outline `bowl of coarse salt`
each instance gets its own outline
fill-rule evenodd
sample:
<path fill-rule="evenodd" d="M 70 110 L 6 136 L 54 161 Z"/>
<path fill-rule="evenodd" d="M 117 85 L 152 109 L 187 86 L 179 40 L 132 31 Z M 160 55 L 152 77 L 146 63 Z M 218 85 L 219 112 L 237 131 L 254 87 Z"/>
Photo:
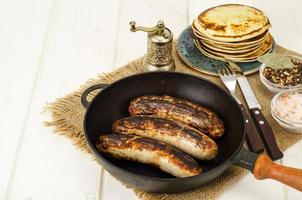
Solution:
<path fill-rule="evenodd" d="M 302 87 L 298 88 L 292 89 L 282 91 L 275 95 L 271 102 L 271 114 L 273 117 L 279 124 L 281 126 L 287 130 L 291 132 L 300 133 L 302 133 Z"/>

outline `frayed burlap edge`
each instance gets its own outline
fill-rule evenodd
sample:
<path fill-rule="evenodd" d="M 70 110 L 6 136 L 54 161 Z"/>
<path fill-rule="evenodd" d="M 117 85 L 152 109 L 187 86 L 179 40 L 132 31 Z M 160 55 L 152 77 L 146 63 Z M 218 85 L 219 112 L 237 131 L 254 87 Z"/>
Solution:
<path fill-rule="evenodd" d="M 47 103 L 45 107 L 45 111 L 51 112 L 51 121 L 45 122 L 44 121 L 44 125 L 54 127 L 54 132 L 67 137 L 70 138 L 79 149 L 89 153 L 91 153 L 89 148 L 86 142 L 85 137 L 83 131 L 83 123 L 82 125 L 85 110 L 80 101 L 81 96 L 84 90 L 93 85 L 101 83 L 111 83 L 117 80 L 130 74 L 142 72 L 143 70 L 139 67 L 143 65 L 141 65 L 142 59 L 139 58 L 124 67 L 120 68 L 121 70 L 117 69 L 117 70 L 108 74 L 99 74 L 96 78 L 88 80 L 86 83 L 80 86 L 78 90 L 67 95 L 63 97 L 56 99 L 56 101 L 52 103 Z M 93 98 L 98 91 L 97 90 L 88 94 L 88 100 Z"/>
<path fill-rule="evenodd" d="M 91 85 L 102 83 L 111 83 L 126 76 L 137 73 L 144 72 L 142 67 L 143 57 L 142 57 L 108 74 L 100 74 L 95 78 L 88 81 L 76 91 L 56 100 L 55 102 L 46 104 L 45 110 L 51 112 L 51 121 L 45 123 L 46 126 L 54 127 L 54 132 L 65 136 L 71 139 L 78 148 L 90 154 L 91 153 L 85 139 L 83 131 L 83 117 L 85 111 L 81 104 L 80 99 L 82 92 Z M 134 189 L 134 191 L 140 199 L 145 200 L 188 200 L 207 199 L 209 200 L 217 198 L 223 191 L 249 172 L 239 167 L 234 166 L 230 168 L 218 178 L 203 186 L 194 190 L 182 193 L 170 194 L 163 194 L 149 193 Z M 256 93 L 258 99 L 263 107 L 263 111 L 265 116 L 274 129 L 277 139 L 279 145 L 283 151 L 302 138 L 301 135 L 297 134 L 289 133 L 281 129 L 270 116 L 269 111 L 269 101 L 273 94 L 268 94 L 266 89 L 259 83 L 258 74 L 250 75 L 249 77 L 250 84 Z M 178 56 L 174 45 L 173 51 L 174 59 L 176 67 L 176 71 L 194 74 L 210 80 L 221 86 L 221 82 L 217 77 L 204 75 L 186 66 Z M 278 46 L 277 51 L 282 54 L 299 55 L 299 54 Z M 95 91 L 89 95 L 90 100 L 99 91 Z M 243 100 L 242 94 L 238 93 L 240 99 Z"/>

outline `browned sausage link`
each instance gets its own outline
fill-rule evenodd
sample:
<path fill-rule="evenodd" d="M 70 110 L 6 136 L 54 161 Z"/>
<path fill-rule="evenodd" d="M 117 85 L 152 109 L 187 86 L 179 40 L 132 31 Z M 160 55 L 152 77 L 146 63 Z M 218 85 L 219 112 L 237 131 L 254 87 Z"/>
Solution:
<path fill-rule="evenodd" d="M 109 135 L 103 135 L 99 137 L 99 141 L 97 145 L 98 150 L 108 155 L 118 159 L 125 159 L 153 165 L 170 174 L 177 177 L 184 177 L 193 176 L 201 173 L 201 169 L 196 161 L 188 155 L 178 150 L 167 144 L 150 139 L 132 135 L 116 134 L 111 134 Z"/>
<path fill-rule="evenodd" d="M 224 132 L 224 125 L 223 123 L 214 112 L 200 105 L 181 99 L 169 96 L 142 96 L 132 100 L 129 107 L 129 111 L 131 115 L 156 115 L 165 118 L 179 121 L 188 125 L 192 126 L 206 134 L 215 139 L 222 136 Z"/>
<path fill-rule="evenodd" d="M 117 121 L 113 124 L 113 131 L 117 133 L 128 134 L 135 134 L 143 137 L 147 137 L 153 139 L 169 144 L 198 159 L 205 160 L 210 160 L 214 158 L 217 154 L 218 148 L 215 142 L 210 138 L 196 129 L 182 123 L 166 119 L 153 116 L 140 115 L 136 115 L 121 119 Z"/>

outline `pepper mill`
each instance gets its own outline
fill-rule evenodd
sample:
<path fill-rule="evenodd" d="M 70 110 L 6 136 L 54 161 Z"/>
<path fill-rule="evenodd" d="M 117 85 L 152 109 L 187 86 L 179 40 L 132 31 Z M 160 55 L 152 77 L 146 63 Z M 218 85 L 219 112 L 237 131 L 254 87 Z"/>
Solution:
<path fill-rule="evenodd" d="M 167 28 L 165 27 L 164 22 L 160 20 L 161 21 L 158 21 L 157 25 L 153 27 L 144 27 L 136 26 L 136 25 L 135 21 L 131 21 L 130 24 L 130 31 L 134 32 L 139 31 L 143 31 L 148 33 L 147 46 L 147 54 L 144 63 L 145 68 L 149 71 L 174 71 L 175 67 L 175 66 L 172 55 L 172 45 L 173 35 L 171 31 Z"/>

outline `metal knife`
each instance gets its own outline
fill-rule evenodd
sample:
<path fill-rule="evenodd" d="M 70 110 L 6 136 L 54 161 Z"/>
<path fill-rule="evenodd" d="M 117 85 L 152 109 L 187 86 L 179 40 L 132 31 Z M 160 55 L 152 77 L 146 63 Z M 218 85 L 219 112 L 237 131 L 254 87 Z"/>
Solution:
<path fill-rule="evenodd" d="M 250 111 L 252 117 L 259 131 L 258 131 L 263 142 L 265 146 L 267 153 L 273 160 L 277 160 L 283 157 L 283 154 L 279 147 L 278 147 L 275 136 L 271 127 L 265 118 L 261 111 L 261 106 L 258 101 L 252 89 L 249 84 L 248 80 L 247 79 L 241 70 L 239 66 L 232 62 L 227 62 L 229 63 L 229 67 L 232 71 L 236 73 L 237 82 L 238 82 L 242 92 L 244 96 Z"/>
<path fill-rule="evenodd" d="M 223 83 L 230 93 L 235 99 L 239 105 L 242 111 L 243 117 L 245 121 L 245 123 L 246 143 L 250 151 L 257 153 L 260 153 L 264 151 L 264 146 L 261 140 L 258 135 L 258 131 L 253 121 L 249 116 L 240 100 L 238 98 L 235 92 L 236 90 L 237 81 L 236 74 L 232 72 L 231 74 L 228 74 L 228 71 L 230 71 L 229 67 L 226 65 L 222 65 L 224 66 L 216 66 L 216 70 Z"/>

